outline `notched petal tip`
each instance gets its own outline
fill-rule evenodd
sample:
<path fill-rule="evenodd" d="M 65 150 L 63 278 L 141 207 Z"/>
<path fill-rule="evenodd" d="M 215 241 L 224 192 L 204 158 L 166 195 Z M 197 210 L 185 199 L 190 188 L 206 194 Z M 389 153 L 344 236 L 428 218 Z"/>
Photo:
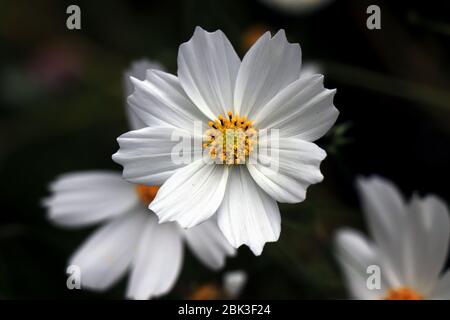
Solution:
<path fill-rule="evenodd" d="M 272 38 L 271 32 L 270 31 L 266 31 L 258 38 L 250 48 L 248 51 L 252 50 L 250 49 L 254 47 L 255 47 L 255 45 L 259 43 L 266 42 L 270 41 Z"/>
<path fill-rule="evenodd" d="M 284 42 L 284 45 L 286 45 L 292 48 L 297 48 L 299 51 L 300 57 L 301 55 L 301 47 L 299 43 L 295 42 L 290 42 L 288 41 L 286 33 L 284 29 L 280 29 L 272 38 L 272 40 Z"/>
<path fill-rule="evenodd" d="M 250 247 L 250 249 L 255 256 L 260 256 L 262 253 L 264 246 L 264 245 L 260 248 Z"/>
<path fill-rule="evenodd" d="M 276 37 L 278 35 L 281 37 L 286 39 L 286 33 L 284 29 L 279 29 L 275 35 L 273 36 Z"/>
<path fill-rule="evenodd" d="M 333 99 L 335 95 L 337 91 L 337 90 L 336 88 L 332 89 L 326 89 L 327 94 L 329 94 L 333 96 Z"/>
<path fill-rule="evenodd" d="M 274 237 L 271 239 L 267 240 L 261 245 L 257 245 L 257 246 L 248 244 L 244 244 L 248 246 L 249 246 L 250 250 L 252 251 L 255 256 L 260 256 L 262 253 L 267 244 L 276 242 L 279 240 L 280 234 L 279 232 L 278 234 L 274 234 Z"/>
<path fill-rule="evenodd" d="M 315 184 L 323 182 L 324 178 L 324 175 L 320 172 L 317 176 L 317 180 L 315 181 L 318 181 L 313 184 Z M 308 186 L 307 190 L 309 188 Z"/>
<path fill-rule="evenodd" d="M 209 32 L 200 26 L 196 26 L 194 30 L 194 35 L 197 33 L 202 32 L 207 33 L 211 33 Z"/>
<path fill-rule="evenodd" d="M 146 80 L 141 80 L 133 76 L 129 76 L 129 79 L 130 81 L 133 85 L 135 87 L 140 84 L 144 82 Z M 133 91 L 133 95 L 134 93 L 136 91 Z"/>
<path fill-rule="evenodd" d="M 278 238 L 275 240 L 271 241 L 267 241 L 261 245 L 262 244 L 255 245 L 249 242 L 250 241 L 240 242 L 236 242 L 235 239 L 227 239 L 227 240 L 234 250 L 234 254 L 229 256 L 234 256 L 241 247 L 247 247 L 255 256 L 259 256 L 261 255 L 266 243 L 271 242 L 276 242 Z M 223 232 L 222 229 L 221 232 Z"/>
<path fill-rule="evenodd" d="M 318 154 L 318 158 L 317 159 L 320 167 L 320 163 L 327 157 L 327 155 L 326 151 L 317 145 L 316 144 Z"/>
<path fill-rule="evenodd" d="M 314 83 L 322 82 L 323 84 L 324 79 L 324 75 L 322 74 L 316 73 L 318 74 L 313 74 L 309 76 L 307 76 L 304 78 L 307 79 L 309 78 L 310 81 L 313 80 L 316 82 Z"/>
<path fill-rule="evenodd" d="M 213 31 L 209 31 L 205 29 L 200 26 L 196 26 L 193 34 L 189 39 L 189 40 L 181 44 L 180 47 L 185 45 L 189 43 L 193 40 L 198 37 L 204 36 L 206 37 L 214 35 L 219 35 L 224 36 L 226 37 L 222 30 L 218 29 L 217 29 Z"/>
<path fill-rule="evenodd" d="M 118 151 L 111 156 L 112 161 L 118 164 L 122 165 L 121 156 L 120 151 Z"/>

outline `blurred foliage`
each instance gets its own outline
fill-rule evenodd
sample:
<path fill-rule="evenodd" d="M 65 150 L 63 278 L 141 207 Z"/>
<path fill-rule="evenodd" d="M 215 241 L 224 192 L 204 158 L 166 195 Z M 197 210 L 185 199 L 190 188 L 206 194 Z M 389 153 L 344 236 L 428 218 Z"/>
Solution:
<path fill-rule="evenodd" d="M 335 103 L 341 114 L 335 129 L 317 143 L 330 153 L 322 166 L 325 178 L 321 184 L 310 187 L 306 201 L 296 205 L 282 205 L 282 235 L 277 243 L 267 244 L 262 257 L 254 257 L 247 248 L 239 249 L 239 257 L 229 260 L 227 269 L 245 269 L 250 276 L 242 298 L 346 298 L 343 281 L 333 255 L 333 233 L 341 226 L 365 228 L 353 185 L 356 175 L 376 173 L 387 177 L 399 185 L 404 192 L 436 193 L 449 202 L 448 175 L 450 131 L 449 35 L 448 2 L 364 1 L 335 1 L 317 11 L 306 14 L 289 14 L 255 0 L 216 1 L 208 0 L 176 1 L 58 1 L 44 0 L 39 2 L 19 1 L 3 1 L 0 13 L 0 166 L 2 208 L 0 219 L 0 298 L 123 298 L 126 279 L 106 293 L 66 290 L 65 266 L 68 257 L 94 228 L 68 231 L 51 226 L 39 201 L 48 194 L 47 184 L 58 175 L 69 171 L 91 169 L 121 169 L 109 159 L 117 148 L 115 138 L 127 130 L 121 74 L 133 59 L 145 57 L 162 62 L 171 72 L 175 72 L 178 45 L 189 39 L 197 24 L 208 30 L 222 29 L 242 56 L 247 50 L 249 30 L 276 30 L 284 28 L 290 41 L 301 43 L 303 60 L 319 63 L 324 70 L 327 88 L 338 88 Z M 221 275 L 209 272 L 188 254 L 185 260 L 183 272 L 174 290 L 165 298 L 184 298 L 196 285 L 219 280 Z M 374 2 L 382 7 L 382 30 L 370 31 L 365 28 L 366 7 Z M 82 10 L 82 30 L 73 32 L 65 28 L 67 5 L 77 3 Z"/>

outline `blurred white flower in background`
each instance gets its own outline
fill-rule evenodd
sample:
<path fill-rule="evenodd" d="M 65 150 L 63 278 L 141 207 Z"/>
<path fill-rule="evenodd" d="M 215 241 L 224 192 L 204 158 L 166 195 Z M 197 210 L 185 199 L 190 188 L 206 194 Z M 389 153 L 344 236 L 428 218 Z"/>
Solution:
<path fill-rule="evenodd" d="M 343 270 L 352 297 L 358 299 L 381 299 L 404 300 L 437 299 L 450 299 L 450 270 L 442 274 L 449 247 L 450 225 L 449 213 L 444 202 L 434 195 L 429 195 L 422 198 L 415 194 L 409 202 L 405 201 L 397 188 L 390 182 L 377 176 L 359 179 L 357 185 L 369 230 L 373 238 L 371 241 L 358 231 L 346 229 L 339 231 L 336 236 L 337 256 Z M 379 266 L 381 271 L 380 288 L 371 290 L 367 284 L 367 280 L 371 274 L 367 272 L 367 268 L 372 265 Z"/>
<path fill-rule="evenodd" d="M 185 243 L 202 263 L 214 270 L 224 267 L 226 256 L 233 256 L 235 252 L 218 229 L 216 221 L 208 220 L 194 228 L 185 231 L 175 223 L 159 224 L 154 213 L 147 208 L 158 192 L 159 186 L 132 185 L 121 178 L 120 173 L 104 171 L 69 172 L 57 178 L 50 186 L 51 196 L 43 201 L 48 210 L 48 218 L 56 224 L 65 227 L 77 227 L 88 226 L 99 223 L 103 224 L 75 253 L 70 259 L 69 264 L 78 266 L 81 271 L 81 288 L 104 290 L 115 284 L 129 269 L 131 273 L 128 283 L 126 297 L 134 299 L 146 299 L 166 294 L 174 285 L 181 269 Z M 141 69 L 147 68 L 149 64 L 142 62 L 133 65 L 133 75 L 145 76 Z M 139 128 L 140 124 L 133 116 L 130 121 L 133 128 Z"/>
<path fill-rule="evenodd" d="M 279 237 L 281 220 L 277 202 L 296 203 L 305 200 L 307 186 L 320 182 L 323 178 L 319 166 L 327 154 L 313 142 L 325 134 L 334 123 L 339 113 L 333 104 L 334 90 L 326 90 L 323 85 L 323 75 L 301 77 L 301 50 L 298 44 L 289 43 L 283 30 L 272 36 L 268 31 L 253 45 L 241 61 L 226 37 L 221 31 L 209 33 L 197 26 L 193 38 L 181 45 L 178 54 L 178 77 L 161 71 L 153 70 L 149 71 L 144 81 L 132 78 L 136 90 L 128 100 L 131 108 L 147 127 L 126 133 L 118 138 L 120 149 L 112 158 L 123 166 L 123 177 L 131 182 L 148 185 L 162 185 L 155 199 L 148 207 L 158 215 L 160 222 L 176 221 L 184 228 L 192 227 L 217 214 L 218 226 L 235 249 L 244 243 L 257 255 L 261 254 L 265 243 L 277 241 Z M 194 122 L 208 124 L 211 128 L 205 132 L 206 139 L 203 147 L 214 162 L 197 159 L 188 164 L 174 162 L 180 151 L 174 147 L 179 143 L 171 138 L 174 132 L 182 132 L 189 136 L 195 136 Z M 265 157 L 258 156 L 258 163 L 247 163 L 246 159 L 257 146 L 253 145 L 254 141 L 240 140 L 237 130 L 254 133 L 256 129 L 279 130 L 280 139 L 277 147 L 269 145 Z M 207 134 L 213 128 L 223 133 L 230 129 L 237 133 L 234 139 L 225 139 L 222 145 Z M 236 152 L 228 153 L 229 147 L 226 143 L 232 141 L 231 150 L 236 150 L 240 142 L 246 147 L 239 157 Z M 199 150 L 193 149 L 192 156 Z"/>
<path fill-rule="evenodd" d="M 232 271 L 229 271 L 224 274 L 222 278 L 222 282 L 220 285 L 216 282 L 208 282 L 194 288 L 192 292 L 188 297 L 188 299 L 193 300 L 209 300 L 232 299 L 238 299 L 242 292 L 247 282 L 247 273 L 242 270 L 236 270 Z"/>
<path fill-rule="evenodd" d="M 244 288 L 247 282 L 247 274 L 245 271 L 241 270 L 236 270 L 234 271 L 230 271 L 226 272 L 223 278 L 223 286 L 226 296 L 230 297 L 231 299 L 235 299 L 239 297 Z"/>
<path fill-rule="evenodd" d="M 70 257 L 69 265 L 80 266 L 82 288 L 102 290 L 114 285 L 130 268 L 131 272 L 126 296 L 135 299 L 146 299 L 166 294 L 173 286 L 180 272 L 183 258 L 183 243 L 184 241 L 200 261 L 213 270 L 217 270 L 224 266 L 226 256 L 231 256 L 236 253 L 220 232 L 215 221 L 209 220 L 189 230 L 183 230 L 175 223 L 159 224 L 155 215 L 147 209 L 147 205 L 157 191 L 157 187 L 135 186 L 124 181 L 119 173 L 101 171 L 77 172 L 62 175 L 51 184 L 52 195 L 43 202 L 48 209 L 48 218 L 56 224 L 65 227 L 81 227 L 100 223 L 104 224 Z"/>
<path fill-rule="evenodd" d="M 300 14 L 306 13 L 305 14 L 314 12 L 324 7 L 329 4 L 333 0 L 260 0 L 265 3 L 269 6 L 287 13 Z"/>

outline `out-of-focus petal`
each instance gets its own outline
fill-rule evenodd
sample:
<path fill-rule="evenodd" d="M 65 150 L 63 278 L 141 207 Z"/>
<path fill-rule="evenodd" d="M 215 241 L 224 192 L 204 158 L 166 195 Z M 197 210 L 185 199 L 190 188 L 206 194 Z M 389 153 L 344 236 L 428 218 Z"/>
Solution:
<path fill-rule="evenodd" d="M 127 297 L 141 300 L 163 295 L 170 291 L 176 281 L 181 269 L 183 254 L 182 237 L 178 226 L 174 223 L 158 224 L 156 216 L 152 213 L 146 210 L 146 218 L 133 263 L 132 271 L 127 291 Z"/>
<path fill-rule="evenodd" d="M 75 253 L 70 260 L 70 265 L 74 265 L 79 267 L 81 272 L 81 286 L 87 288 L 99 290 L 107 289 L 121 278 L 130 266 L 140 237 L 145 216 L 140 214 L 133 213 L 115 219 L 105 225 L 95 232 Z"/>
<path fill-rule="evenodd" d="M 212 218 L 194 227 L 184 231 L 187 243 L 190 248 L 200 261 L 213 270 L 218 270 L 224 266 L 226 257 L 235 255 L 235 251 L 222 234 L 217 225 L 216 218 Z"/>
<path fill-rule="evenodd" d="M 50 187 L 52 194 L 42 202 L 48 210 L 48 216 L 50 220 L 56 224 L 67 227 L 76 227 L 94 224 L 117 216 L 121 214 L 126 213 L 137 204 L 137 198 L 132 185 L 123 180 L 119 173 L 106 171 L 85 171 L 64 174 L 59 177 L 52 183 Z"/>

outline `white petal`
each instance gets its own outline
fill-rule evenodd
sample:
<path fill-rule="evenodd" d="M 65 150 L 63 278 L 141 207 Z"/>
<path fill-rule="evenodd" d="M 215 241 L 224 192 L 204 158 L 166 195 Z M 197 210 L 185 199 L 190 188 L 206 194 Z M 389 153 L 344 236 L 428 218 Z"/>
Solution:
<path fill-rule="evenodd" d="M 128 99 L 129 106 L 136 115 L 148 126 L 164 125 L 165 126 L 172 126 L 190 131 L 194 131 L 194 122 L 198 121 L 206 123 L 207 119 L 191 101 L 181 87 L 177 77 L 162 71 L 152 70 L 148 70 L 146 80 L 142 81 L 135 78 L 130 78 L 135 87 L 135 91 Z"/>
<path fill-rule="evenodd" d="M 219 227 L 232 246 L 236 248 L 243 244 L 248 245 L 255 255 L 260 255 L 266 242 L 273 242 L 278 240 L 281 226 L 279 209 L 276 202 L 272 199 L 254 182 L 245 166 L 239 166 L 231 169 L 228 186 L 222 203 L 218 211 L 218 221 Z"/>
<path fill-rule="evenodd" d="M 132 130 L 136 130 L 147 127 L 148 125 L 144 123 L 134 110 L 131 107 L 127 106 L 126 110 L 127 112 L 127 116 L 129 124 L 129 128 Z M 153 125 L 160 125 L 164 124 L 163 122 L 159 122 L 156 118 L 152 124 Z"/>
<path fill-rule="evenodd" d="M 450 270 L 446 271 L 443 276 L 442 275 L 438 281 L 438 282 L 433 291 L 428 298 L 430 299 L 439 300 L 450 300 Z"/>
<path fill-rule="evenodd" d="M 368 222 L 368 227 L 382 256 L 390 263 L 390 268 L 396 272 L 392 276 L 391 281 L 393 285 L 400 286 L 405 284 L 403 269 L 403 258 L 401 253 L 403 249 L 403 237 L 405 225 L 406 209 L 403 198 L 397 188 L 390 182 L 383 178 L 376 176 L 368 178 L 359 178 L 357 184 L 362 206 Z"/>
<path fill-rule="evenodd" d="M 146 220 L 144 224 L 142 235 L 139 241 L 127 292 L 127 297 L 141 300 L 163 295 L 170 291 L 174 285 L 180 272 L 182 263 L 183 256 L 182 237 L 178 226 L 174 223 L 158 224 L 156 216 L 147 213 Z"/>
<path fill-rule="evenodd" d="M 320 171 L 320 163 L 326 156 L 326 152 L 313 143 L 294 138 L 280 138 L 278 146 L 268 143 L 267 145 L 262 139 L 260 143 L 257 163 L 248 162 L 247 166 L 251 175 L 261 188 L 273 198 L 279 202 L 288 203 L 295 203 L 303 201 L 306 196 L 306 191 L 308 186 L 322 181 L 323 177 Z"/>
<path fill-rule="evenodd" d="M 240 64 L 240 60 L 226 36 L 219 30 L 211 33 L 207 32 L 201 28 L 197 27 L 192 38 L 187 42 L 182 44 L 179 49 L 178 58 L 178 75 L 182 86 L 187 94 L 196 105 L 205 115 L 211 119 L 215 119 L 219 114 L 226 114 L 227 111 L 232 109 L 233 103 L 233 93 L 236 79 Z"/>
<path fill-rule="evenodd" d="M 207 164 L 201 159 L 183 168 L 176 171 L 162 186 L 159 190 L 156 197 L 150 205 L 149 208 L 157 214 L 160 222 L 177 221 L 184 228 L 190 228 L 210 218 L 216 211 L 223 199 L 228 178 L 228 169 L 225 165 Z"/>
<path fill-rule="evenodd" d="M 134 187 L 122 179 L 119 173 L 104 171 L 88 171 L 84 172 L 76 172 L 65 174 L 59 177 L 51 184 L 50 188 L 52 192 L 51 196 L 43 201 L 44 206 L 48 208 L 48 216 L 51 221 L 59 225 L 70 227 L 74 227 L 93 224 L 116 216 L 127 212 L 135 206 L 138 200 L 134 191 Z"/>
<path fill-rule="evenodd" d="M 269 32 L 265 33 L 250 49 L 244 57 L 239 70 L 236 82 L 234 97 L 234 103 L 235 111 L 242 115 L 246 115 L 251 121 L 259 110 L 281 90 L 294 81 L 298 79 L 300 75 L 301 59 L 301 52 L 299 44 L 292 44 L 287 41 L 284 30 L 280 30 L 272 39 Z"/>
<path fill-rule="evenodd" d="M 148 127 L 142 129 L 128 132 L 122 135 L 117 139 L 120 146 L 119 151 L 113 155 L 113 160 L 124 167 L 123 173 L 123 177 L 129 181 L 136 183 L 150 185 L 160 185 L 171 176 L 175 170 L 182 167 L 195 160 L 197 156 L 201 157 L 202 152 L 200 143 L 192 143 L 190 140 L 195 138 L 189 132 L 171 127 Z M 185 147 L 186 141 L 193 147 L 189 151 Z M 180 148 L 183 148 L 183 158 L 179 155 Z"/>
<path fill-rule="evenodd" d="M 164 70 L 163 66 L 158 62 L 154 61 L 150 61 L 147 59 L 140 59 L 133 62 L 129 68 L 125 71 L 124 76 L 124 81 L 125 99 L 132 94 L 134 90 L 134 86 L 131 81 L 130 77 L 136 78 L 143 81 L 146 77 L 147 70 L 153 69 L 158 70 Z M 132 130 L 136 130 L 142 128 L 146 126 L 144 122 L 128 107 L 126 109 L 129 123 Z"/>
<path fill-rule="evenodd" d="M 336 91 L 325 89 L 323 85 L 323 76 L 319 75 L 307 76 L 295 81 L 281 91 L 260 110 L 255 119 L 255 126 L 262 129 L 279 129 L 281 137 L 294 137 L 309 141 L 313 141 L 324 135 L 335 122 L 339 113 L 333 104 L 333 98 Z"/>
<path fill-rule="evenodd" d="M 245 271 L 239 270 L 234 270 L 236 271 L 231 271 L 227 272 L 224 276 L 223 282 L 224 282 L 223 286 L 225 291 L 230 298 L 235 299 L 240 295 L 247 281 L 247 275 Z"/>
<path fill-rule="evenodd" d="M 436 197 L 431 195 L 421 199 L 415 196 L 410 204 L 407 218 L 404 220 L 405 230 L 403 236 L 403 245 L 402 250 L 398 254 L 403 256 L 403 272 L 406 283 L 415 288 L 424 295 L 428 295 L 433 288 L 445 264 L 449 248 L 450 224 L 449 213 L 443 201 Z"/>
<path fill-rule="evenodd" d="M 145 216 L 140 214 L 130 214 L 115 219 L 99 229 L 77 250 L 70 260 L 70 265 L 75 265 L 79 267 L 81 271 L 81 283 L 82 287 L 99 290 L 103 290 L 109 287 L 117 281 L 126 271 L 131 264 L 142 228 Z"/>
<path fill-rule="evenodd" d="M 345 229 L 338 232 L 335 240 L 338 260 L 340 263 L 347 281 L 348 286 L 353 299 L 377 299 L 382 297 L 387 288 L 382 280 L 380 289 L 375 288 L 370 290 L 367 285 L 367 280 L 370 275 L 367 271 L 367 268 L 372 265 L 376 265 L 380 267 L 382 276 L 384 274 L 384 270 L 381 265 L 372 244 L 368 242 L 366 238 L 358 232 L 349 229 Z"/>
<path fill-rule="evenodd" d="M 200 261 L 213 270 L 218 270 L 224 266 L 226 257 L 235 255 L 235 251 L 222 234 L 219 228 L 218 228 L 216 219 L 212 218 L 194 227 L 184 231 L 186 236 L 187 244 Z"/>

